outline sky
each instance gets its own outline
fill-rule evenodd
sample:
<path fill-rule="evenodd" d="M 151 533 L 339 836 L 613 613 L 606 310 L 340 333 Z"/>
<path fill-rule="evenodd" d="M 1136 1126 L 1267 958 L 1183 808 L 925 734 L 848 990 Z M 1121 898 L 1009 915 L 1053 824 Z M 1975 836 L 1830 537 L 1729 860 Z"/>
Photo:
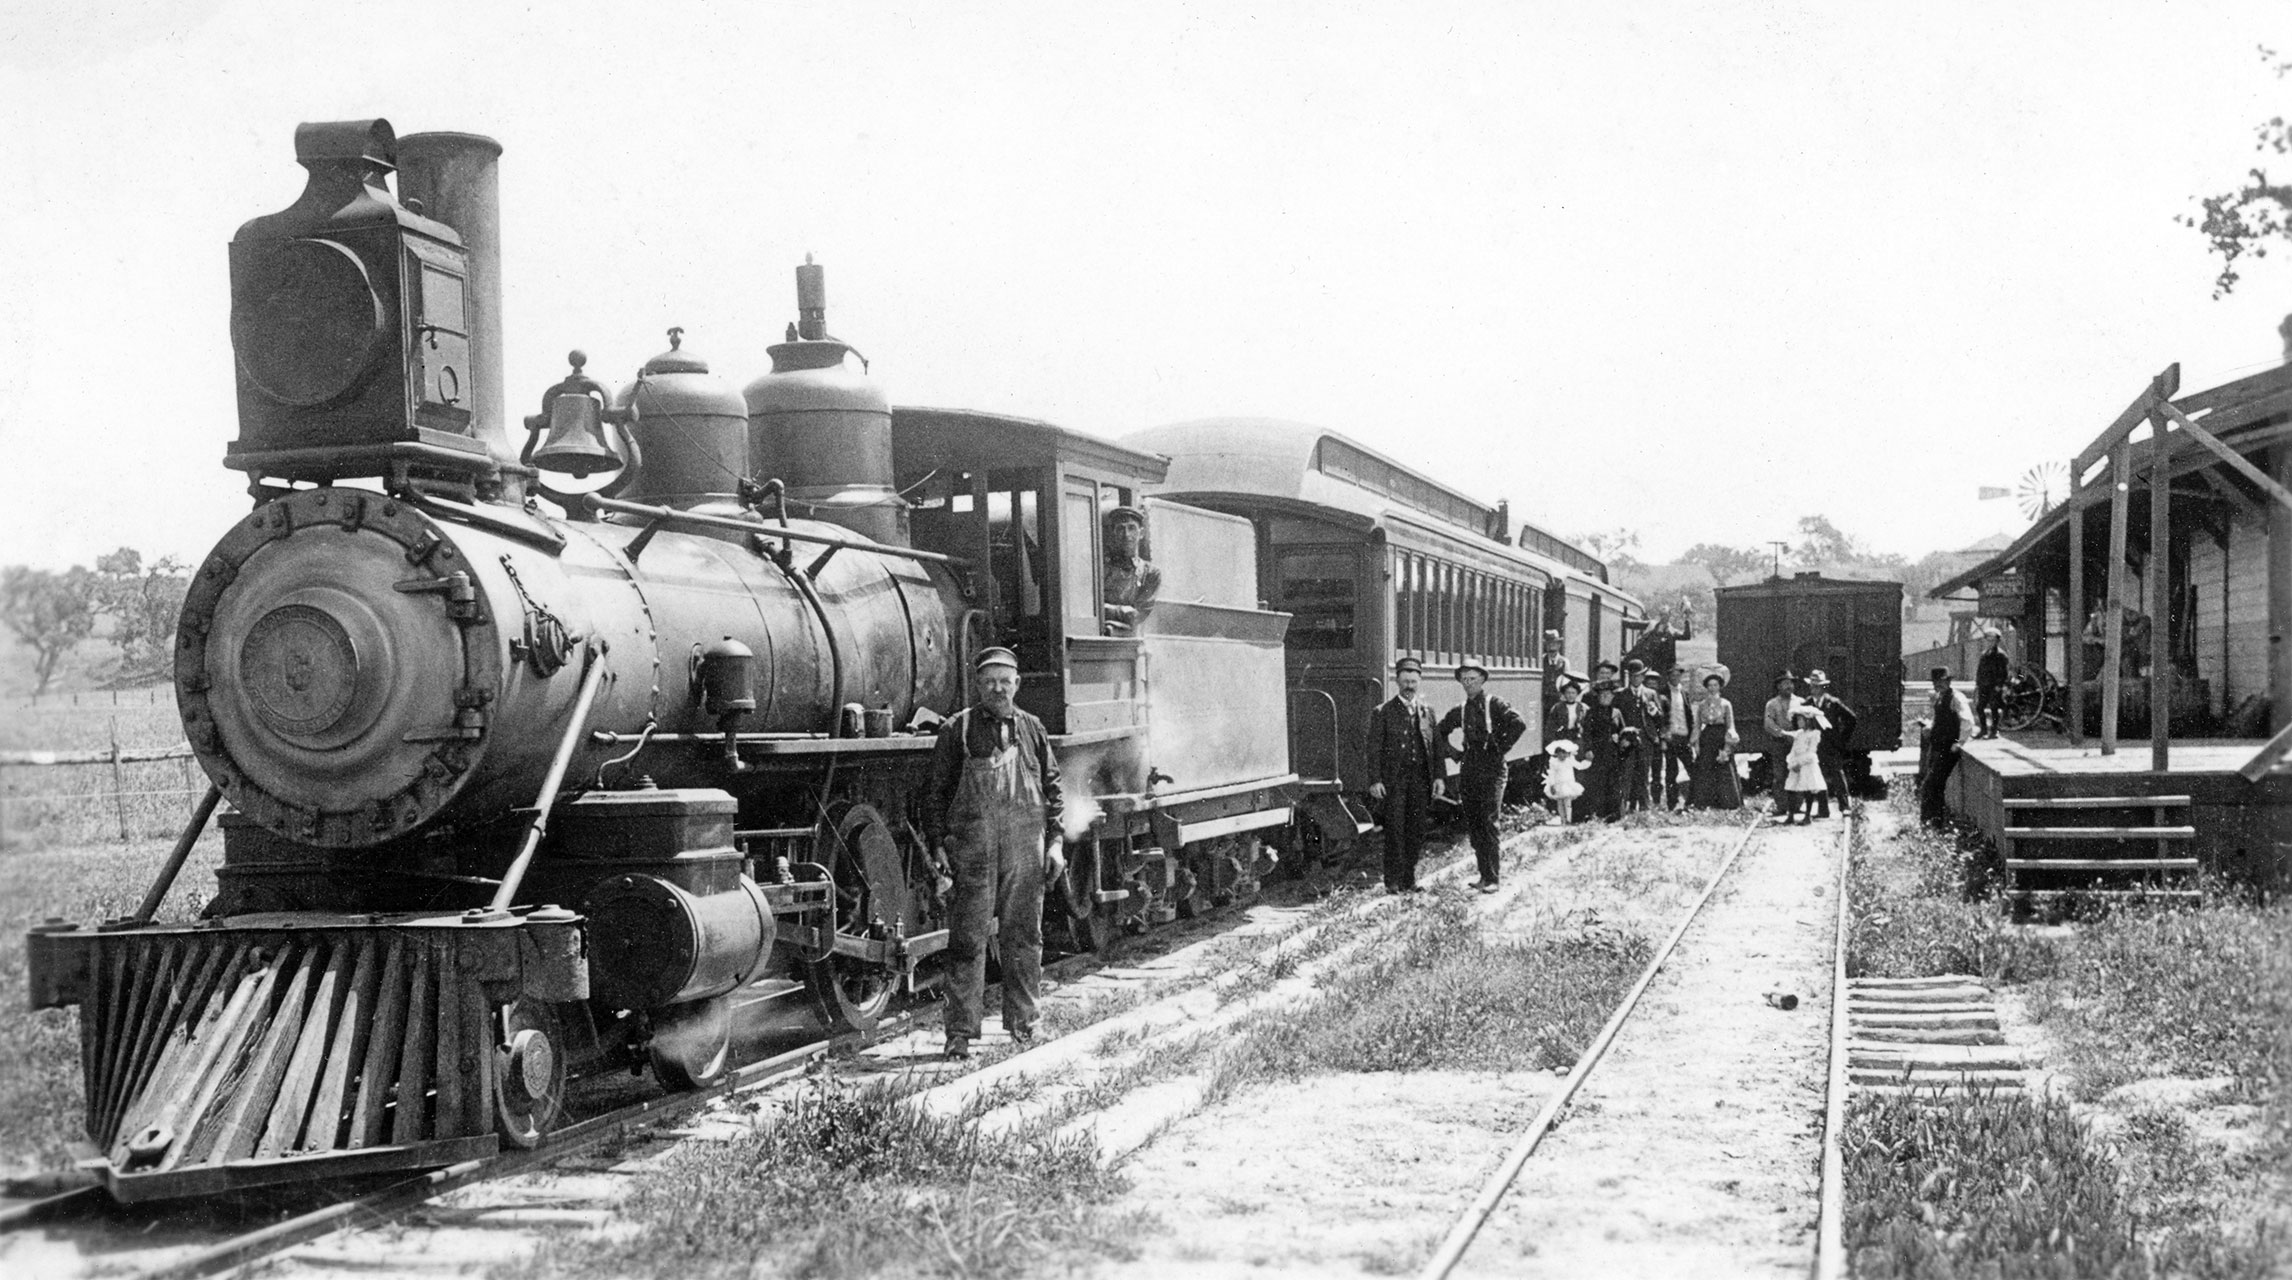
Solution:
<path fill-rule="evenodd" d="M 225 247 L 240 222 L 290 205 L 304 185 L 291 142 L 296 122 L 386 116 L 401 133 L 461 129 L 501 141 L 507 395 L 513 416 L 532 412 L 574 346 L 616 384 L 662 347 L 671 324 L 735 386 L 759 374 L 794 309 L 792 269 L 809 252 L 828 267 L 831 330 L 858 346 L 895 402 L 1016 412 L 1108 437 L 1198 416 L 1261 415 L 1321 424 L 1562 534 L 1631 529 L 1654 561 L 1702 541 L 1758 546 L 1818 512 L 1878 550 L 1914 556 L 2027 526 L 2015 503 L 1976 497 L 2075 452 L 2172 361 L 2189 391 L 2261 370 L 2281 358 L 2276 324 L 2292 307 L 2292 250 L 2257 264 L 2228 300 L 2210 297 L 2217 263 L 2177 217 L 2254 165 L 2253 127 L 2292 103 L 2258 46 L 2292 50 L 2292 10 L 2281 4 L 1291 4 L 279 3 L 274 0 L 9 0 L 0 6 L 0 288 L 0 450 L 13 481 L 0 508 L 0 562 L 63 567 L 120 545 L 196 558 L 246 506 L 243 477 L 219 465 L 235 429 Z"/>

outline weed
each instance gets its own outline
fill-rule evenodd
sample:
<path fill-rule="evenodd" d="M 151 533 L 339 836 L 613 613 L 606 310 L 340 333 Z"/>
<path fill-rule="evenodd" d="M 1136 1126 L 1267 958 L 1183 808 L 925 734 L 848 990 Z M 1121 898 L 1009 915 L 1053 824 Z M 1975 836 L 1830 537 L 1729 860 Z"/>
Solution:
<path fill-rule="evenodd" d="M 1421 910 L 1398 917 L 1364 949 L 1371 958 L 1327 979 L 1313 1001 L 1244 1018 L 1214 1063 L 1208 1094 L 1215 1101 L 1253 1083 L 1323 1072 L 1404 1071 L 1444 1068 L 1516 1070 L 1571 1065 L 1651 953 L 1645 938 L 1599 923 L 1520 941 L 1493 942 L 1483 937 L 1479 918 L 1462 897 L 1436 897 Z"/>
<path fill-rule="evenodd" d="M 2121 1179 L 2114 1150 L 2091 1139 L 2064 1099 L 1902 1096 L 1850 1101 L 1842 1142 L 1846 1196 L 1843 1229 L 1855 1276 L 1865 1278 L 1962 1276 L 2128 1278 L 2158 1275 L 2232 1276 L 2264 1274 L 2270 1264 L 2266 1232 L 2223 1229 L 2215 1219 L 2190 1210 L 2191 1197 L 2174 1199 Z"/>
<path fill-rule="evenodd" d="M 1104 1206 L 1125 1188 L 1121 1176 L 1101 1169 L 1087 1140 L 1062 1141 L 1034 1131 L 988 1134 L 957 1120 L 932 1118 L 876 1089 L 862 1089 L 823 1075 L 743 1140 L 683 1146 L 662 1166 L 642 1175 L 624 1205 L 635 1232 L 610 1242 L 570 1233 L 548 1237 L 532 1257 L 494 1271 L 503 1280 L 615 1277 L 800 1277 L 1025 1275 L 1073 1268 L 1092 1257 L 1129 1257 L 1143 1218 L 1106 1212 Z"/>

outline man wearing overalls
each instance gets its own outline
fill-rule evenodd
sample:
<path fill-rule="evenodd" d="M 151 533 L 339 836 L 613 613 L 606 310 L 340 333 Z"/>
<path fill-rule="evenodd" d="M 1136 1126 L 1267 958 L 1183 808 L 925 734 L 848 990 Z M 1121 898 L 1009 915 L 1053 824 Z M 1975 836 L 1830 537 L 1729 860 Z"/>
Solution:
<path fill-rule="evenodd" d="M 946 1057 L 961 1060 L 981 1033 L 986 948 L 991 928 L 999 945 L 1004 1026 L 1018 1044 L 1032 1040 L 1041 967 L 1041 925 L 1046 877 L 1064 872 L 1060 774 L 1041 720 L 1014 705 L 1020 681 L 1015 654 L 1000 647 L 984 650 L 975 663 L 979 702 L 948 720 L 938 731 L 925 814 L 928 834 L 948 864 L 953 881 L 947 960 Z"/>

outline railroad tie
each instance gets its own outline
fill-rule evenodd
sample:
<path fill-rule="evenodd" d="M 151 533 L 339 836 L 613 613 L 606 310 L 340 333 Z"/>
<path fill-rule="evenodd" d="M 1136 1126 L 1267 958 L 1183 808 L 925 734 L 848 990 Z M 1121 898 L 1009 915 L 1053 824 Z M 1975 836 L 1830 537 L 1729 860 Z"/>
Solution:
<path fill-rule="evenodd" d="M 1916 979 L 1854 979 L 1847 984 L 1849 1090 L 1882 1094 L 1912 1092 L 1924 1095 L 2023 1092 L 2029 1067 L 2021 1048 L 2007 1043 L 1990 990 L 1976 978 L 1958 974 Z"/>

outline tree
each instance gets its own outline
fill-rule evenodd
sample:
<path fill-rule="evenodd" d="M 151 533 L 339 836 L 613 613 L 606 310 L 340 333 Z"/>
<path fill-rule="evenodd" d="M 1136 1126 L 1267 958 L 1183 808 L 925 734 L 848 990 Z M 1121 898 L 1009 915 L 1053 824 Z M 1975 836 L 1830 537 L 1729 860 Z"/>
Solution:
<path fill-rule="evenodd" d="M 1866 553 L 1859 540 L 1839 529 L 1824 515 L 1817 514 L 1800 517 L 1797 524 L 1800 539 L 1791 549 L 1791 558 L 1802 567 L 1815 569 L 1861 560 Z"/>
<path fill-rule="evenodd" d="M 35 651 L 36 693 L 45 693 L 63 656 L 94 631 L 98 578 L 83 566 L 74 566 L 63 573 L 10 565 L 0 572 L 0 621 Z"/>
<path fill-rule="evenodd" d="M 1607 563 L 1613 572 L 1620 574 L 1634 571 L 1643 563 L 1630 553 L 1640 547 L 1640 537 L 1636 531 L 1619 528 L 1615 530 L 1585 534 L 1577 539 L 1578 544 L 1595 556 Z"/>
<path fill-rule="evenodd" d="M 1714 543 L 1697 543 L 1679 557 L 1681 562 L 1699 564 L 1708 569 L 1719 584 L 1726 585 L 1747 578 L 1763 575 L 1770 562 L 1766 554 L 1756 549 L 1731 547 Z"/>
<path fill-rule="evenodd" d="M 140 552 L 124 546 L 97 559 L 99 609 L 114 620 L 113 636 L 130 668 L 143 667 L 166 658 L 171 650 L 189 579 L 184 566 L 173 557 L 163 557 L 145 568 Z"/>
<path fill-rule="evenodd" d="M 2248 171 L 2245 183 L 2235 190 L 2200 198 L 2201 218 L 2184 215 L 2177 220 L 2206 236 L 2210 250 L 2221 257 L 2223 264 L 2212 291 L 2216 299 L 2230 294 L 2241 277 L 2236 265 L 2241 257 L 2266 257 L 2269 240 L 2292 238 L 2292 186 L 2272 180 L 2264 168 L 2256 166 Z M 2255 151 L 2282 156 L 2292 153 L 2292 125 L 2279 115 L 2255 126 Z M 2292 60 L 2280 59 L 2274 50 L 2261 46 L 2258 53 L 2280 78 L 2292 73 Z"/>

